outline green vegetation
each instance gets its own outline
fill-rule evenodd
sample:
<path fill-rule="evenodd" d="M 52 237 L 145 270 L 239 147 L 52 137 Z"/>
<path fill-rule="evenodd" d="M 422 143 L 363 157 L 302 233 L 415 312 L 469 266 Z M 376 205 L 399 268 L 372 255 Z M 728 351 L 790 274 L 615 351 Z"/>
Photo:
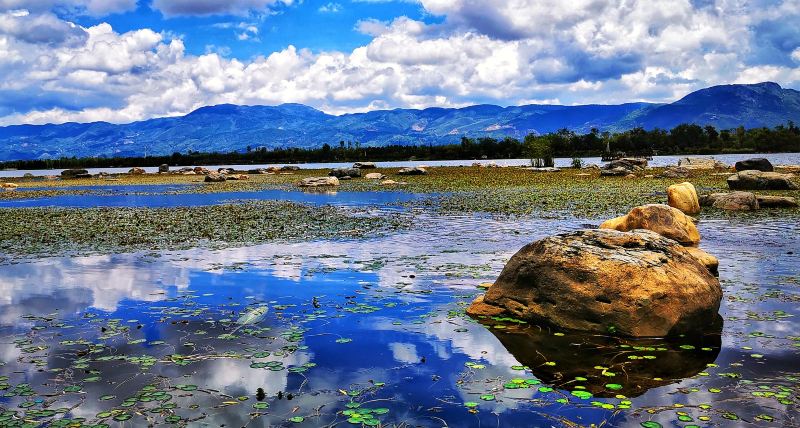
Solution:
<path fill-rule="evenodd" d="M 179 249 L 204 246 L 215 247 L 253 244 L 276 240 L 308 240 L 337 237 L 342 238 L 371 235 L 405 226 L 401 217 L 375 217 L 328 206 L 312 207 L 294 203 L 275 201 L 262 201 L 197 207 L 157 208 L 0 208 L 0 254 L 15 255 L 46 255 L 111 251 L 117 252 L 156 249 Z"/>
<path fill-rule="evenodd" d="M 540 160 L 545 167 L 551 157 L 598 156 L 608 150 L 640 155 L 659 154 L 678 154 L 800 152 L 800 128 L 790 121 L 786 126 L 781 125 L 772 129 L 765 128 L 718 130 L 712 126 L 682 124 L 670 130 L 636 128 L 620 133 L 599 132 L 596 128 L 584 135 L 565 129 L 545 135 L 529 135 L 522 141 L 512 138 L 499 139 L 463 137 L 460 144 L 436 146 L 394 145 L 379 147 L 364 147 L 359 143 L 341 141 L 335 147 L 328 144 L 316 149 L 281 148 L 270 150 L 264 148 L 224 153 L 205 153 L 201 152 L 175 153 L 169 156 L 130 157 L 124 158 L 66 158 L 0 162 L 0 168 L 33 169 L 64 169 L 69 168 L 155 166 L 166 164 L 172 165 L 257 164 L 322 162 L 383 161 L 477 159 L 481 158 L 498 159 L 532 158 Z"/>

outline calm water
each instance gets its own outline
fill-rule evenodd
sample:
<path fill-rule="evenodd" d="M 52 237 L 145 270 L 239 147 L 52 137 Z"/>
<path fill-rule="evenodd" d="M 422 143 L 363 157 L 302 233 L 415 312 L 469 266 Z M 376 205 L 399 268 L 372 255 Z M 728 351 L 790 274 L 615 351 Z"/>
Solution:
<path fill-rule="evenodd" d="M 483 325 L 462 316 L 462 309 L 477 294 L 476 284 L 494 279 L 510 256 L 524 244 L 547 235 L 576 229 L 592 222 L 532 219 L 500 220 L 486 217 L 420 215 L 414 229 L 375 239 L 321 241 L 239 248 L 43 259 L 0 267 L 0 423 L 25 415 L 29 421 L 82 420 L 88 424 L 140 426 L 174 423 L 195 426 L 357 426 L 361 425 L 447 427 L 488 426 L 639 426 L 653 422 L 666 426 L 797 426 L 800 373 L 799 321 L 800 279 L 798 224 L 776 220 L 703 219 L 703 247 L 721 259 L 720 275 L 725 294 L 721 314 L 725 321 L 722 330 L 675 342 L 619 340 L 515 325 L 499 321 Z M 263 304 L 270 309 L 261 322 L 243 326 L 235 323 L 243 313 Z"/>
<path fill-rule="evenodd" d="M 493 162 L 499 165 L 518 166 L 522 165 L 529 166 L 531 161 L 527 159 L 499 159 L 495 160 L 466 160 L 378 162 L 379 167 L 409 167 L 425 165 L 430 166 L 469 166 L 476 162 L 487 164 Z M 782 153 L 780 154 L 733 154 L 701 156 L 692 156 L 696 157 L 713 158 L 731 165 L 740 160 L 756 157 L 766 157 L 775 165 L 800 165 L 800 153 Z M 0 177 L 22 177 L 25 173 L 30 173 L 36 176 L 57 175 L 63 170 L 0 170 Z M 679 159 L 687 156 L 656 156 L 649 164 L 656 167 L 676 165 Z M 302 169 L 323 169 L 352 166 L 352 162 L 346 163 L 316 163 L 298 164 Z M 286 164 L 263 164 L 259 165 L 216 165 L 206 167 L 212 170 L 222 167 L 243 170 L 281 166 Z M 100 172 L 115 173 L 125 173 L 131 168 L 89 168 L 88 170 L 92 175 Z M 573 158 L 555 158 L 556 167 L 567 167 L 571 165 Z M 587 157 L 582 159 L 585 164 L 603 165 L 600 157 Z M 158 167 L 144 167 L 147 172 L 154 173 L 158 171 Z M 172 167 L 173 170 L 181 167 Z"/>

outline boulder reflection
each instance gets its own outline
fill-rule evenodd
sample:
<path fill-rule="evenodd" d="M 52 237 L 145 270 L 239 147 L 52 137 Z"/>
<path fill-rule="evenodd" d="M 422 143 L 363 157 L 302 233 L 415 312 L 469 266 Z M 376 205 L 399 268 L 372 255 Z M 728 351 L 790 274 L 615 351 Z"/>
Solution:
<path fill-rule="evenodd" d="M 562 336 L 538 327 L 509 327 L 505 329 L 489 328 L 501 343 L 522 365 L 529 367 L 532 373 L 543 382 L 558 388 L 572 390 L 576 386 L 583 386 L 596 397 L 611 397 L 620 394 L 630 397 L 636 397 L 653 388 L 675 383 L 704 371 L 708 365 L 716 360 L 721 348 L 722 318 L 719 322 L 707 331 L 694 336 L 674 339 L 630 339 L 570 332 Z"/>

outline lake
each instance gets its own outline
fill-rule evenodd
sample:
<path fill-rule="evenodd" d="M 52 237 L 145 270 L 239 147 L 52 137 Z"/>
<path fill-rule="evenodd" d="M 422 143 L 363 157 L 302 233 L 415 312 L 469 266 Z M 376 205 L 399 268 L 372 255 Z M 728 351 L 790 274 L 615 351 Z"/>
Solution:
<path fill-rule="evenodd" d="M 721 309 L 724 326 L 701 337 L 672 340 L 631 340 L 538 328 L 500 320 L 482 324 L 463 316 L 463 308 L 476 296 L 478 284 L 494 280 L 510 256 L 523 245 L 549 235 L 597 225 L 597 221 L 579 219 L 507 218 L 475 214 L 455 215 L 418 213 L 413 228 L 380 237 L 269 244 L 219 250 L 156 251 L 21 260 L 0 267 L 0 426 L 21 426 L 21 416 L 33 424 L 111 426 L 181 425 L 198 426 L 403 426 L 448 427 L 485 426 L 744 426 L 753 423 L 768 426 L 794 426 L 800 394 L 800 321 L 797 316 L 800 299 L 800 224 L 788 219 L 702 218 L 703 248 L 720 259 L 720 277 L 725 295 Z M 236 193 L 131 196 L 142 188 L 105 196 L 67 196 L 8 202 L 18 206 L 167 206 L 217 203 L 244 197 Z M 248 197 L 367 207 L 379 212 L 416 196 L 397 192 L 340 192 L 334 195 L 268 190 Z M 262 320 L 242 324 L 242 317 L 261 307 L 269 308 Z"/>
<path fill-rule="evenodd" d="M 378 162 L 380 167 L 394 168 L 411 167 L 424 165 L 431 166 L 469 166 L 476 162 L 486 164 L 494 162 L 499 165 L 516 166 L 530 166 L 530 159 L 491 159 L 487 160 L 467 160 Z M 775 165 L 800 165 L 800 153 L 779 153 L 777 154 L 728 154 L 701 156 L 691 156 L 694 157 L 713 158 L 731 165 L 738 161 L 755 157 L 766 157 Z M 63 170 L 0 170 L 0 177 L 21 177 L 28 173 L 38 176 L 57 175 Z M 676 165 L 680 159 L 687 156 L 656 156 L 649 162 L 650 166 L 660 167 L 672 165 Z M 207 166 L 211 171 L 220 168 L 231 168 L 239 170 L 245 170 L 281 166 L 286 164 L 261 164 L 257 165 L 219 165 Z M 352 166 L 353 162 L 344 163 L 314 163 L 298 164 L 302 169 L 325 169 Z M 111 174 L 128 172 L 130 167 L 124 168 L 88 168 L 89 173 L 94 174 L 105 172 Z M 571 166 L 572 158 L 555 158 L 556 167 L 566 167 Z M 586 165 L 592 164 L 599 165 L 603 164 L 600 157 L 581 158 Z M 158 172 L 158 167 L 144 167 L 145 171 L 151 173 Z M 181 166 L 175 166 L 171 169 L 179 169 Z"/>

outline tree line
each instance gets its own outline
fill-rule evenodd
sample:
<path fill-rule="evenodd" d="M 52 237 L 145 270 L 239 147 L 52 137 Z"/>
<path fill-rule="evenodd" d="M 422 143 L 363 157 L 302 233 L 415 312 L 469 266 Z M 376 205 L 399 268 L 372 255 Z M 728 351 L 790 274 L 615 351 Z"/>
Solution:
<path fill-rule="evenodd" d="M 0 162 L 0 169 L 57 169 L 173 165 L 258 164 L 371 161 L 438 160 L 477 159 L 505 159 L 530 158 L 539 166 L 548 166 L 552 157 L 576 157 L 599 156 L 607 152 L 641 156 L 659 155 L 800 152 L 800 129 L 792 122 L 772 128 L 763 128 L 718 130 L 714 127 L 682 124 L 670 130 L 634 128 L 623 132 L 601 132 L 595 128 L 583 135 L 567 129 L 541 135 L 530 134 L 521 141 L 514 138 L 497 139 L 488 137 L 476 138 L 462 137 L 459 144 L 439 145 L 394 145 L 379 147 L 365 147 L 355 143 L 342 141 L 335 145 L 326 144 L 318 148 L 281 148 L 271 149 L 261 148 L 223 153 L 194 151 L 163 156 L 129 157 L 100 157 L 44 159 Z"/>

